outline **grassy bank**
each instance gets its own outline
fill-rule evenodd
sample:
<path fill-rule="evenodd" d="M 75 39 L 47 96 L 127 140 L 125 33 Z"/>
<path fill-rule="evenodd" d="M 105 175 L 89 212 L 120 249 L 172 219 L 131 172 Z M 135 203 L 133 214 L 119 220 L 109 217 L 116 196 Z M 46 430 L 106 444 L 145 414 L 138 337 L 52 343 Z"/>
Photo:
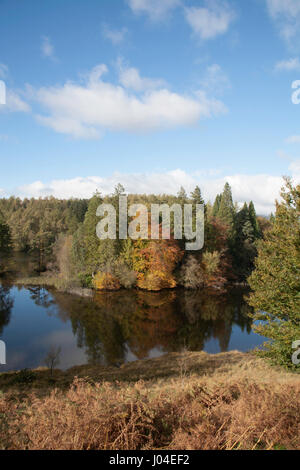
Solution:
<path fill-rule="evenodd" d="M 294 374 L 272 367 L 250 354 L 232 352 L 216 355 L 209 355 L 205 353 L 173 353 L 160 358 L 137 362 L 118 367 L 83 366 L 75 367 L 65 372 L 55 371 L 53 378 L 48 370 L 43 369 L 30 372 L 0 374 L 0 444 L 2 448 L 17 449 L 184 449 L 300 449 L 300 378 L 298 374 Z"/>

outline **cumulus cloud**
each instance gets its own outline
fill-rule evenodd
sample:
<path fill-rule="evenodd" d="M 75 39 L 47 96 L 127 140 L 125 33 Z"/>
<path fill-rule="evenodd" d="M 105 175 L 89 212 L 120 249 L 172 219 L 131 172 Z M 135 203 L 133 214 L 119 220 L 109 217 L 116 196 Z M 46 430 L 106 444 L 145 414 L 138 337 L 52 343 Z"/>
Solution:
<path fill-rule="evenodd" d="M 272 16 L 276 17 L 277 16 L 283 14 L 289 17 L 293 18 L 300 14 L 300 5 L 298 0 L 267 0 L 267 4 L 270 12 Z"/>
<path fill-rule="evenodd" d="M 166 17 L 167 14 L 172 10 L 177 7 L 181 4 L 180 0 L 127 0 L 130 7 L 135 14 L 145 14 L 149 16 L 151 20 L 159 20 Z"/>
<path fill-rule="evenodd" d="M 81 198 L 89 198 L 97 189 L 103 194 L 109 194 L 118 183 L 122 184 L 128 193 L 160 194 L 165 193 L 176 194 L 182 185 L 188 192 L 192 191 L 196 185 L 200 185 L 205 199 L 213 201 L 216 195 L 222 191 L 226 180 L 231 185 L 234 199 L 241 205 L 245 202 L 254 201 L 258 214 L 267 215 L 274 211 L 274 205 L 275 199 L 279 199 L 280 190 L 283 185 L 282 177 L 264 174 L 250 175 L 240 174 L 221 176 L 217 176 L 214 171 L 190 173 L 177 169 L 172 171 L 161 173 L 127 174 L 115 173 L 109 177 L 104 178 L 99 176 L 81 177 L 70 179 L 59 179 L 46 183 L 39 181 L 18 188 L 16 194 L 22 197 L 43 197 L 51 195 L 60 198 L 76 197 Z M 296 182 L 300 183 L 300 161 L 295 161 L 288 167 Z"/>
<path fill-rule="evenodd" d="M 203 40 L 208 40 L 224 34 L 228 31 L 229 27 L 235 18 L 235 13 L 227 2 L 219 0 L 206 0 L 206 7 L 189 7 L 185 8 L 185 16 L 188 23 L 191 27 L 194 33 Z"/>
<path fill-rule="evenodd" d="M 276 23 L 279 29 L 280 33 L 283 38 L 289 42 L 294 38 L 297 33 L 299 33 L 300 19 L 300 4 L 299 0 L 266 0 L 269 13 L 272 18 Z"/>
<path fill-rule="evenodd" d="M 36 116 L 40 122 L 58 132 L 70 135 L 76 138 L 99 138 L 105 130 L 115 131 L 142 132 L 194 125 L 202 118 L 208 118 L 226 112 L 226 108 L 222 102 L 213 98 L 209 98 L 204 91 L 198 90 L 189 95 L 182 95 L 171 91 L 166 88 L 151 89 L 152 81 L 141 78 L 137 71 L 126 73 L 121 78 L 123 84 L 117 85 L 103 80 L 103 76 L 109 69 L 103 64 L 95 67 L 90 73 L 84 83 L 67 82 L 62 86 L 43 88 L 37 90 L 31 89 L 31 95 L 45 110 L 46 114 Z M 124 87 L 124 83 L 127 83 L 127 87 L 143 89 L 139 94 L 131 91 Z"/>
<path fill-rule="evenodd" d="M 43 56 L 49 58 L 53 59 L 55 58 L 54 47 L 51 42 L 50 38 L 46 36 L 43 36 L 42 39 L 41 49 Z"/>
<path fill-rule="evenodd" d="M 298 182 L 300 181 L 300 159 L 296 159 L 298 160 L 294 160 L 290 165 L 289 168 L 292 173 L 293 174 L 294 174 Z"/>
<path fill-rule="evenodd" d="M 18 93 L 12 90 L 6 90 L 6 103 L 2 105 L 0 105 L 0 112 L 30 112 L 31 109 L 29 105 L 20 97 Z"/>
<path fill-rule="evenodd" d="M 23 100 L 18 92 L 8 88 L 3 80 L 7 77 L 9 72 L 8 67 L 4 64 L 0 63 L 0 112 L 29 112 L 31 108 L 27 103 Z"/>
<path fill-rule="evenodd" d="M 299 71 L 300 69 L 300 62 L 298 57 L 294 58 L 292 58 L 278 62 L 275 66 L 275 70 L 280 71 Z"/>
<path fill-rule="evenodd" d="M 143 77 L 141 77 L 139 70 L 133 67 L 124 66 L 123 62 L 120 60 L 118 61 L 119 73 L 119 80 L 121 84 L 124 88 L 131 89 L 135 91 L 139 92 L 147 90 L 155 89 L 164 87 L 166 84 L 164 80 L 158 79 L 154 79 Z"/>
<path fill-rule="evenodd" d="M 121 44 L 124 40 L 126 35 L 127 35 L 128 31 L 125 27 L 119 30 L 114 29 L 110 28 L 107 24 L 103 24 L 102 27 L 102 33 L 105 38 L 112 42 L 113 45 L 117 45 Z"/>

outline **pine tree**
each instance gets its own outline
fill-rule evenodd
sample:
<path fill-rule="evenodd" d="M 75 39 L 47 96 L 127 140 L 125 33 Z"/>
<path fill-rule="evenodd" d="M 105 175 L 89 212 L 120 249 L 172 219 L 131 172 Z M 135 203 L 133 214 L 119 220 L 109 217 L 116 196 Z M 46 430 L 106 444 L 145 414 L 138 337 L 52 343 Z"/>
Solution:
<path fill-rule="evenodd" d="M 231 189 L 230 184 L 226 183 L 222 194 L 219 209 L 217 215 L 218 218 L 227 225 L 231 228 L 232 228 L 234 220 L 234 206 L 233 202 Z"/>
<path fill-rule="evenodd" d="M 115 186 L 114 190 L 113 197 L 117 197 L 117 198 L 122 195 L 125 195 L 125 189 L 123 185 L 119 183 Z"/>
<path fill-rule="evenodd" d="M 252 227 L 253 227 L 254 235 L 255 238 L 260 238 L 262 235 L 260 227 L 258 222 L 254 205 L 253 201 L 251 201 L 249 205 L 249 216 Z"/>
<path fill-rule="evenodd" d="M 96 192 L 89 202 L 83 225 L 83 241 L 85 257 L 85 261 L 86 267 L 91 273 L 95 271 L 99 263 L 99 251 L 100 241 L 96 233 L 96 229 L 99 219 L 96 214 L 97 209 L 102 202 L 102 198 L 99 192 Z"/>
<path fill-rule="evenodd" d="M 253 292 L 250 297 L 249 304 L 254 307 L 256 312 L 254 316 L 254 320 L 263 320 L 263 322 L 255 326 L 255 331 L 263 336 L 271 339 L 263 353 L 277 363 L 289 367 L 297 367 L 292 365 L 292 343 L 300 339 L 300 201 L 300 186 L 294 188 L 290 180 L 286 178 L 286 185 L 282 192 L 283 202 L 276 204 L 276 214 L 272 226 L 265 234 L 265 239 L 258 242 L 258 256 L 255 264 L 256 268 L 248 280 Z"/>
<path fill-rule="evenodd" d="M 251 221 L 249 209 L 246 203 L 245 203 L 242 209 L 235 215 L 233 235 L 231 241 L 231 255 L 232 253 L 234 271 L 240 281 L 245 281 L 250 274 L 254 267 L 254 259 L 256 255 L 256 248 L 254 243 L 256 238 L 253 226 Z"/>
<path fill-rule="evenodd" d="M 8 225 L 4 220 L 4 218 L 1 212 L 0 213 L 0 273 L 6 270 L 6 260 L 8 255 L 12 248 L 12 243 L 10 229 Z"/>
<path fill-rule="evenodd" d="M 191 193 L 190 198 L 191 199 L 193 204 L 204 204 L 204 200 L 202 196 L 201 189 L 200 190 L 199 186 L 196 186 L 193 192 Z"/>
<path fill-rule="evenodd" d="M 7 253 L 11 251 L 12 245 L 11 235 L 9 226 L 8 225 L 4 220 L 4 218 L 0 212 L 0 253 Z"/>
<path fill-rule="evenodd" d="M 215 217 L 217 217 L 219 212 L 220 206 L 221 201 L 222 197 L 219 193 L 216 197 L 212 210 L 212 215 Z"/>
<path fill-rule="evenodd" d="M 179 191 L 177 195 L 177 196 L 179 200 L 182 205 L 187 203 L 188 199 L 186 191 L 185 191 L 184 187 L 181 186 Z"/>

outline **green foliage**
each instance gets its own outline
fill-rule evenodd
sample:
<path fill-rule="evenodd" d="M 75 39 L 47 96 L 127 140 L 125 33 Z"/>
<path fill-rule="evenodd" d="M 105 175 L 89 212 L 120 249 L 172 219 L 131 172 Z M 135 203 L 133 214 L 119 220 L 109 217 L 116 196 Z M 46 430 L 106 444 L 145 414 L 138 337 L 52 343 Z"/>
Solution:
<path fill-rule="evenodd" d="M 248 207 L 249 213 L 249 218 L 254 231 L 254 237 L 257 238 L 261 238 L 262 236 L 261 228 L 260 227 L 257 217 L 253 201 L 252 200 L 249 204 L 249 209 Z"/>
<path fill-rule="evenodd" d="M 96 233 L 96 229 L 99 219 L 96 214 L 98 208 L 103 201 L 100 194 L 96 193 L 91 199 L 88 206 L 83 225 L 82 242 L 83 253 L 84 259 L 84 263 L 88 271 L 92 272 L 96 271 L 99 264 L 99 240 Z"/>
<path fill-rule="evenodd" d="M 224 187 L 223 193 L 222 193 L 218 212 L 217 213 L 217 217 L 223 222 L 231 228 L 233 226 L 235 213 L 232 195 L 231 188 L 230 186 L 227 182 Z"/>
<path fill-rule="evenodd" d="M 184 188 L 184 187 L 181 186 L 179 191 L 177 195 L 177 197 L 179 201 L 179 203 L 183 205 L 184 204 L 188 202 L 188 197 L 186 192 Z"/>
<path fill-rule="evenodd" d="M 221 201 L 222 197 L 219 193 L 216 197 L 212 210 L 212 215 L 215 217 L 217 217 L 219 212 L 220 206 Z"/>
<path fill-rule="evenodd" d="M 21 369 L 16 375 L 14 379 L 14 382 L 17 384 L 25 384 L 23 385 L 29 384 L 35 381 L 36 379 L 36 374 L 30 370 L 28 369 Z"/>
<path fill-rule="evenodd" d="M 92 288 L 93 286 L 93 278 L 91 274 L 79 273 L 78 275 L 78 279 L 80 283 L 81 286 L 85 288 Z"/>
<path fill-rule="evenodd" d="M 216 251 L 212 253 L 208 252 L 207 252 L 203 254 L 203 262 L 207 276 L 212 276 L 217 273 L 220 263 L 220 253 Z"/>
<path fill-rule="evenodd" d="M 59 200 L 52 197 L 41 199 L 23 199 L 12 197 L 8 199 L 0 199 L 0 209 L 6 222 L 9 227 L 11 240 L 14 250 L 31 252 L 39 256 L 40 269 L 43 269 L 52 256 L 54 246 L 59 235 L 67 233 L 71 235 L 76 231 L 79 225 L 83 220 L 87 205 L 87 200 Z"/>
<path fill-rule="evenodd" d="M 5 260 L 10 252 L 12 248 L 12 244 L 11 235 L 10 229 L 8 225 L 5 221 L 3 216 L 0 211 L 0 273 L 6 270 L 6 265 Z"/>
<path fill-rule="evenodd" d="M 165 268 L 167 260 L 159 242 L 153 244 L 149 253 L 140 253 L 141 259 L 151 258 L 147 276 L 136 268 L 137 243 L 130 239 L 120 240 L 117 233 L 117 240 L 101 240 L 97 237 L 96 228 L 100 218 L 95 214 L 100 203 L 112 204 L 116 210 L 118 232 L 119 220 L 119 195 L 125 195 L 125 188 L 119 184 L 110 195 L 103 197 L 98 192 L 89 200 L 59 200 L 52 197 L 41 199 L 24 199 L 16 198 L 0 199 L 0 209 L 3 213 L 6 223 L 0 217 L 0 247 L 12 245 L 16 251 L 29 251 L 38 256 L 40 272 L 46 269 L 54 271 L 49 277 L 57 277 L 59 285 L 78 284 L 84 287 L 92 287 L 95 273 L 105 273 L 108 265 L 113 267 L 112 275 L 117 278 L 121 286 L 128 288 L 135 285 L 142 286 L 148 285 L 176 287 L 175 272 L 180 268 L 182 261 L 177 261 L 166 275 Z M 183 186 L 177 195 L 142 195 L 134 194 L 128 195 L 128 205 L 144 203 L 149 211 L 152 204 L 166 204 L 171 206 L 175 203 L 182 206 L 187 203 L 198 204 L 205 204 L 205 244 L 204 253 L 198 253 L 203 270 L 202 255 L 218 253 L 220 258 L 220 264 L 214 281 L 228 279 L 245 278 L 251 271 L 255 254 L 255 239 L 261 236 L 261 225 L 257 219 L 253 203 L 246 208 L 247 217 L 238 211 L 233 203 L 230 185 L 226 183 L 223 193 L 217 197 L 213 207 L 209 202 L 205 203 L 199 186 L 188 196 Z M 185 239 L 176 242 L 177 249 L 184 252 Z M 174 218 L 171 214 L 171 234 L 173 229 Z M 192 220 L 194 230 L 196 221 L 194 211 Z M 195 285 L 201 285 L 201 275 L 198 282 L 190 282 Z M 189 267 L 188 271 L 197 273 L 197 269 Z"/>
<path fill-rule="evenodd" d="M 290 180 L 286 178 L 286 186 L 282 190 L 283 203 L 277 203 L 276 212 L 271 228 L 266 232 L 264 240 L 258 243 L 258 256 L 255 263 L 255 269 L 249 279 L 249 283 L 253 291 L 248 302 L 256 309 L 255 320 L 262 321 L 255 328 L 257 332 L 271 340 L 266 346 L 266 350 L 262 353 L 272 359 L 272 361 L 290 368 L 297 368 L 292 363 L 292 342 L 300 339 L 300 201 L 300 186 L 293 187 Z"/>
<path fill-rule="evenodd" d="M 8 253 L 11 249 L 12 244 L 11 240 L 11 236 L 9 227 L 7 224 L 3 223 L 0 222 L 0 253 Z"/>
<path fill-rule="evenodd" d="M 204 204 L 204 200 L 202 196 L 201 190 L 200 190 L 199 186 L 196 186 L 196 187 L 192 193 L 191 192 L 190 198 L 193 204 Z"/>
<path fill-rule="evenodd" d="M 254 267 L 254 260 L 257 253 L 255 242 L 260 236 L 260 232 L 253 204 L 250 211 L 250 204 L 249 207 L 245 203 L 242 209 L 236 213 L 234 224 L 234 231 L 231 246 L 231 251 L 233 258 L 235 272 L 240 281 L 245 281 L 252 271 Z"/>

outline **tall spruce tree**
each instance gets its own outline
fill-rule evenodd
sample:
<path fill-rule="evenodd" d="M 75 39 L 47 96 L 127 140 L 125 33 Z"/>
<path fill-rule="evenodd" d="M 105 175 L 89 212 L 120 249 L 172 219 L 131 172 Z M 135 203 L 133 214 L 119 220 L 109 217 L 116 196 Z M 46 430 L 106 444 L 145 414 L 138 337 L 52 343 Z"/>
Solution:
<path fill-rule="evenodd" d="M 215 218 L 216 216 L 217 218 L 218 214 L 220 207 L 221 200 L 222 196 L 219 194 L 218 194 L 215 199 L 214 204 L 212 210 L 212 214 Z"/>
<path fill-rule="evenodd" d="M 235 210 L 234 207 L 231 188 L 229 184 L 230 183 L 226 183 L 224 187 L 223 194 L 222 192 L 221 199 L 219 209 L 217 216 L 219 219 L 231 228 L 233 227 Z"/>
<path fill-rule="evenodd" d="M 10 252 L 12 247 L 12 243 L 10 229 L 8 225 L 5 221 L 3 216 L 1 212 L 0 213 L 0 253 L 4 254 Z"/>
<path fill-rule="evenodd" d="M 233 264 L 234 270 L 240 281 L 245 281 L 246 279 L 251 273 L 254 267 L 254 259 L 257 253 L 255 245 L 255 241 L 257 237 L 251 220 L 249 208 L 245 202 L 243 207 L 236 215 L 234 221 L 234 229 L 231 244 L 231 252 L 233 260 Z"/>
<path fill-rule="evenodd" d="M 178 191 L 177 196 L 181 205 L 186 204 L 188 200 L 188 197 L 185 189 L 181 185 L 179 192 Z"/>
<path fill-rule="evenodd" d="M 85 261 L 86 268 L 90 273 L 94 272 L 99 264 L 99 251 L 100 241 L 96 233 L 96 229 L 99 219 L 96 214 L 97 209 L 102 202 L 102 198 L 100 193 L 96 192 L 94 196 L 90 199 L 84 221 L 83 226 L 83 241 Z"/>
<path fill-rule="evenodd" d="M 292 343 L 300 339 L 300 186 L 293 187 L 290 180 L 286 178 L 286 184 L 281 193 L 283 201 L 276 204 L 276 214 L 271 227 L 265 234 L 265 239 L 258 242 L 258 255 L 255 263 L 256 267 L 249 279 L 249 283 L 252 290 L 249 301 L 250 305 L 254 307 L 255 311 L 254 320 L 264 320 L 255 326 L 255 331 L 261 335 L 271 340 L 266 346 L 265 352 L 261 352 L 278 364 L 296 368 L 292 361 Z"/>
<path fill-rule="evenodd" d="M 6 270 L 7 266 L 6 265 L 7 257 L 10 252 L 12 248 L 12 243 L 10 229 L 8 225 L 5 221 L 3 216 L 1 212 L 0 213 L 0 273 Z"/>
<path fill-rule="evenodd" d="M 256 213 L 253 201 L 250 201 L 249 206 L 249 215 L 250 221 L 254 231 L 254 234 L 255 238 L 260 238 L 262 235 L 260 227 L 258 222 Z"/>
<path fill-rule="evenodd" d="M 197 185 L 192 193 L 191 192 L 190 199 L 192 200 L 193 204 L 204 204 L 204 199 L 203 199 L 200 187 Z"/>

